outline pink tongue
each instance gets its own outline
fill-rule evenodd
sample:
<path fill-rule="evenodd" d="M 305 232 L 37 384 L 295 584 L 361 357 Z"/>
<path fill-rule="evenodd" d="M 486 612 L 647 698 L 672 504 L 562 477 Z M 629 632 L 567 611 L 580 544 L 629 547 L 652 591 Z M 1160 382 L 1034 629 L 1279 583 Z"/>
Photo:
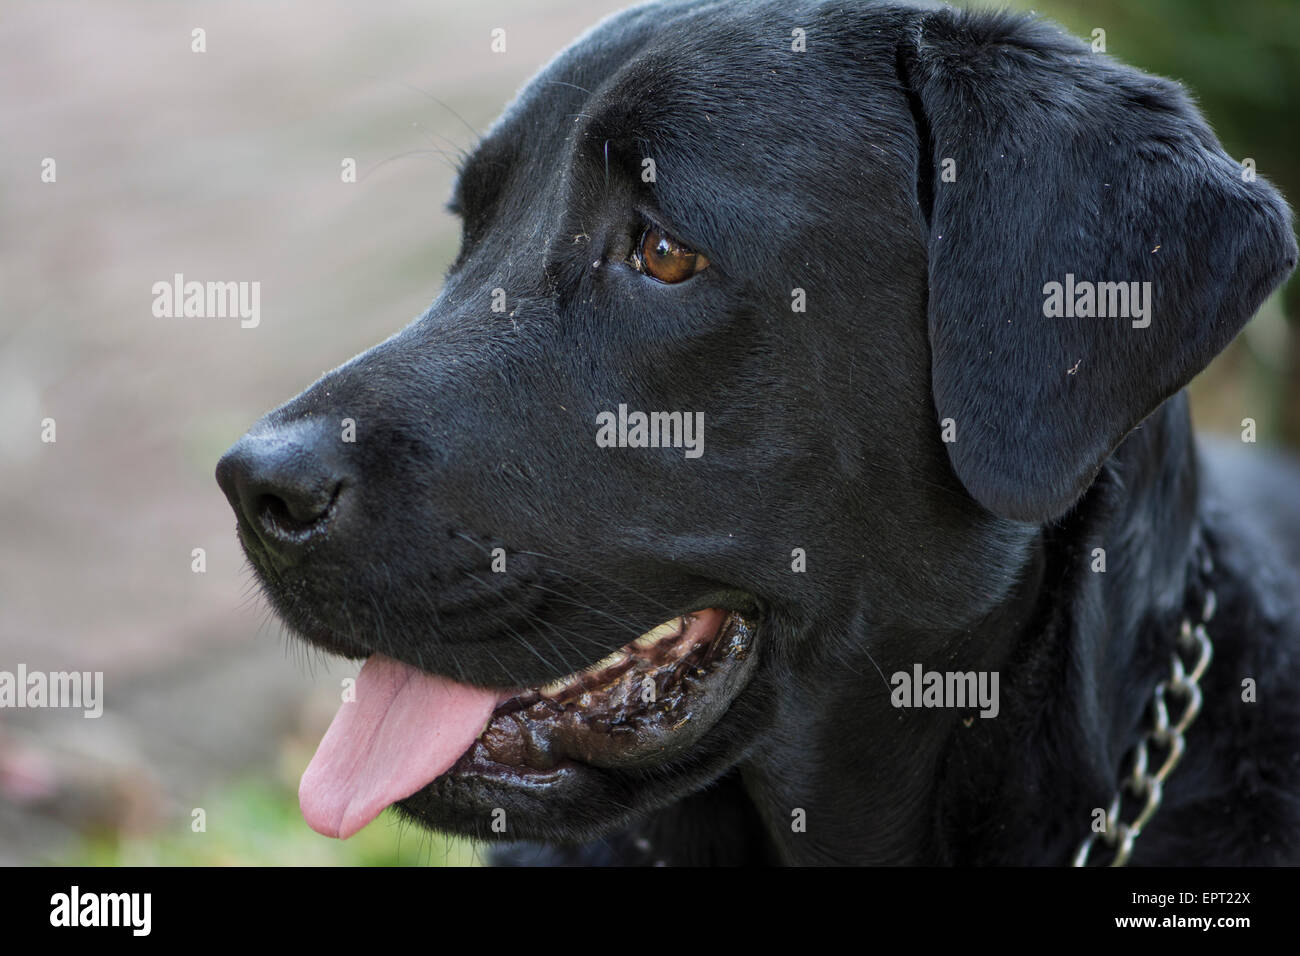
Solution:
<path fill-rule="evenodd" d="M 346 838 L 360 830 L 389 805 L 415 793 L 451 767 L 482 732 L 501 696 L 495 691 L 476 688 L 431 675 L 377 653 L 366 660 L 355 684 L 356 700 L 343 703 L 300 781 L 299 796 L 303 816 L 313 829 L 326 836 Z"/>

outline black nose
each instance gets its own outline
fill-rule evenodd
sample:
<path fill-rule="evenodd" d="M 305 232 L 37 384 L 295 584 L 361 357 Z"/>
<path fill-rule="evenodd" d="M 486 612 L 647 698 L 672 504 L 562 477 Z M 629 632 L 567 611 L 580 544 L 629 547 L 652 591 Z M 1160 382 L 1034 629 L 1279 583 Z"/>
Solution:
<path fill-rule="evenodd" d="M 284 427 L 247 433 L 223 455 L 216 468 L 216 479 L 243 524 L 255 533 L 272 557 L 280 564 L 292 564 L 311 541 L 324 533 L 337 517 L 345 484 L 340 451 L 334 444 L 340 436 L 305 422 Z"/>

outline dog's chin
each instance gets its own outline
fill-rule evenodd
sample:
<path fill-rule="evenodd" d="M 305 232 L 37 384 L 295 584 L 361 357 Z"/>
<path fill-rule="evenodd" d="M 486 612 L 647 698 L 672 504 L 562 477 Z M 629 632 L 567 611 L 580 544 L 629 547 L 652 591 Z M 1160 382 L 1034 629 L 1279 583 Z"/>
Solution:
<path fill-rule="evenodd" d="M 586 670 L 543 687 L 524 690 L 499 703 L 484 731 L 449 771 L 395 806 L 407 818 L 426 828 L 487 840 L 569 842 L 594 840 L 627 823 L 631 817 L 671 803 L 722 775 L 735 761 L 727 742 L 738 738 L 727 726 L 738 721 L 731 708 L 750 684 L 758 664 L 754 624 L 739 613 L 712 608 L 665 623 Z"/>

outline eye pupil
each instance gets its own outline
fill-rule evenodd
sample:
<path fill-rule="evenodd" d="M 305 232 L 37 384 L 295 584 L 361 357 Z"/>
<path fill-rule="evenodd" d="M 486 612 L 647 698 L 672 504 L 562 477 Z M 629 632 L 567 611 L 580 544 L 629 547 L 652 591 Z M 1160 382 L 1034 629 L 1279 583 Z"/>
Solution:
<path fill-rule="evenodd" d="M 670 284 L 684 281 L 708 266 L 709 260 L 703 255 L 681 244 L 656 227 L 652 226 L 647 228 L 641 240 L 636 264 L 639 269 L 659 281 Z"/>

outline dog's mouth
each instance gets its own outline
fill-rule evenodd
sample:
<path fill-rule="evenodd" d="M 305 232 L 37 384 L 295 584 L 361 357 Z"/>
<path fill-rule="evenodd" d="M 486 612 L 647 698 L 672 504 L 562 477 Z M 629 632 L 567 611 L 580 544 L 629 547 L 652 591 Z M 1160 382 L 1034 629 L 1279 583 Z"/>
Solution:
<path fill-rule="evenodd" d="M 739 672 L 750 650 L 751 630 L 740 614 L 710 609 L 664 623 L 586 670 L 542 687 L 515 695 L 498 705 L 486 730 L 456 764 L 452 772 L 497 773 L 500 769 L 545 772 L 568 760 L 609 768 L 641 765 L 651 758 L 657 763 L 683 751 L 717 716 L 715 706 L 729 702 L 728 680 Z"/>
<path fill-rule="evenodd" d="M 608 769 L 635 768 L 661 764 L 683 753 L 716 724 L 748 679 L 752 666 L 752 627 L 740 613 L 710 607 L 665 622 L 591 666 L 543 686 L 521 689 L 486 689 L 452 681 L 378 654 L 368 658 L 355 684 L 355 698 L 344 703 L 324 737 L 300 784 L 300 804 L 308 824 L 324 835 L 346 838 L 362 828 L 388 806 L 441 781 L 484 777 L 499 783 L 542 781 L 559 769 L 581 764 Z"/>

